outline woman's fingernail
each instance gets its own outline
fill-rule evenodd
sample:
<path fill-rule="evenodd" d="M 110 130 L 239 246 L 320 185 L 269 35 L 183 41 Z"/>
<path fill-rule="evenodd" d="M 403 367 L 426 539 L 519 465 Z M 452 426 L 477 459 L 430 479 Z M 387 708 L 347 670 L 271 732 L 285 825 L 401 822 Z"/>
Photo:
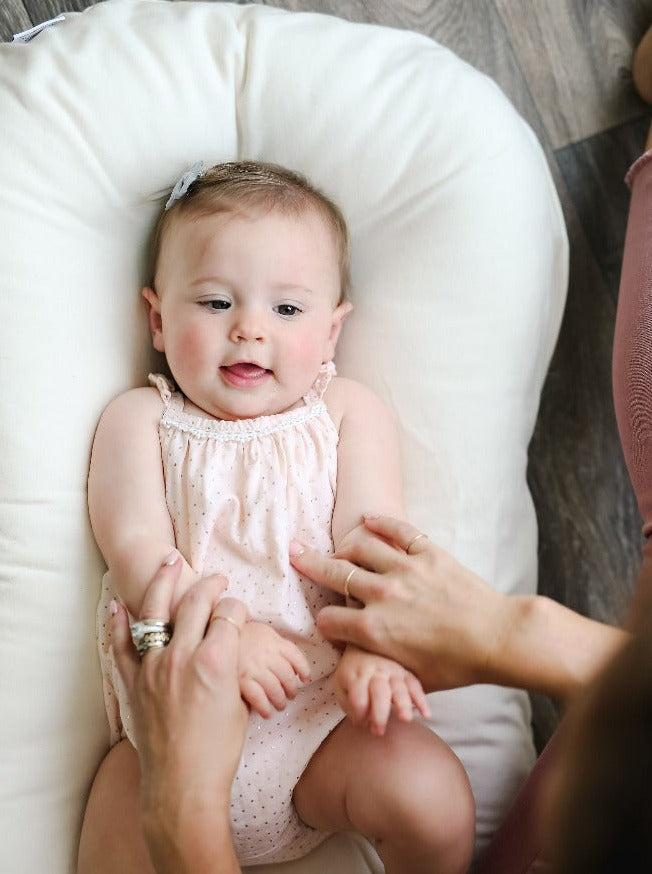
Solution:
<path fill-rule="evenodd" d="M 116 615 L 118 611 L 118 607 L 117 603 L 115 599 L 112 599 L 109 604 L 109 610 L 111 615 L 114 616 Z"/>
<path fill-rule="evenodd" d="M 364 519 L 369 519 L 371 520 L 380 518 L 380 514 L 368 513 L 364 513 L 363 516 Z"/>
<path fill-rule="evenodd" d="M 289 547 L 289 552 L 291 556 L 295 556 L 302 555 L 305 551 L 303 545 L 297 541 L 291 540 Z"/>
<path fill-rule="evenodd" d="M 180 558 L 180 554 L 178 550 L 174 549 L 162 562 L 162 566 L 171 566 L 175 564 L 178 560 Z"/>

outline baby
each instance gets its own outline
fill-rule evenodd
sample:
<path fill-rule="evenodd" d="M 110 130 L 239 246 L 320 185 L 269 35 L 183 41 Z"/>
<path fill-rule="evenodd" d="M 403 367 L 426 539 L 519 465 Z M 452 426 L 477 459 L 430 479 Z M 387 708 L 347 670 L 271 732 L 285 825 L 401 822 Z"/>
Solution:
<path fill-rule="evenodd" d="M 412 714 L 428 715 L 428 703 L 418 680 L 397 663 L 348 647 L 342 654 L 319 635 L 314 617 L 335 596 L 299 576 L 288 561 L 291 538 L 328 553 L 342 544 L 366 512 L 402 515 L 399 450 L 395 424 L 377 397 L 362 385 L 336 376 L 332 360 L 343 323 L 350 311 L 348 233 L 340 210 L 302 177 L 275 165 L 245 162 L 217 166 L 202 175 L 197 166 L 176 185 L 155 230 L 150 285 L 143 290 L 155 350 L 164 353 L 173 381 L 160 375 L 150 377 L 151 386 L 128 391 L 108 405 L 97 428 L 89 478 L 89 506 L 94 533 L 109 568 L 98 615 L 118 596 L 136 616 L 149 579 L 174 547 L 185 561 L 176 598 L 202 576 L 218 572 L 230 579 L 226 594 L 243 600 L 251 616 L 240 637 L 240 692 L 253 711 L 231 802 L 232 833 L 241 865 L 277 862 L 302 856 L 334 831 L 357 830 L 374 842 L 389 874 L 462 873 L 470 863 L 474 833 L 474 804 L 466 773 L 449 747 Z M 99 621 L 106 694 L 113 743 L 131 735 L 129 706 L 112 665 L 103 621 Z"/>

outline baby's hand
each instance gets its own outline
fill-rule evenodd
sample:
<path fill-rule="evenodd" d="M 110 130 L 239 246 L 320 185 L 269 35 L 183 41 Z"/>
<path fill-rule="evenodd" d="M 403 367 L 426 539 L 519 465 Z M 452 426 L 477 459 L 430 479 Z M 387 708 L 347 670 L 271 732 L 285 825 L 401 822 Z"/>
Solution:
<path fill-rule="evenodd" d="M 372 734 L 383 736 L 392 709 L 401 721 L 408 722 L 412 720 L 414 707 L 423 717 L 428 718 L 431 714 L 427 699 L 420 682 L 414 675 L 392 660 L 363 651 L 352 646 L 348 646 L 342 657 L 334 674 L 335 692 L 339 704 L 355 724 L 366 720 Z"/>
<path fill-rule="evenodd" d="M 295 644 L 279 635 L 271 626 L 260 622 L 250 621 L 245 624 L 241 634 L 239 661 L 239 678 L 241 695 L 254 711 L 266 718 L 271 716 L 273 708 L 280 711 L 284 709 L 287 700 L 294 698 L 302 682 L 307 682 L 310 678 L 310 668 L 305 657 Z"/>

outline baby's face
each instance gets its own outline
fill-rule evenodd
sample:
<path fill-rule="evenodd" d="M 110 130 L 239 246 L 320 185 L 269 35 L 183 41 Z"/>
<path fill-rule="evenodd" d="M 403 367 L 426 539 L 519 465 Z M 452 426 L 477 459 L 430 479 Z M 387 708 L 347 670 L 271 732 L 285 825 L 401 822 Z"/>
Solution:
<path fill-rule="evenodd" d="M 279 413 L 298 405 L 317 376 L 320 366 L 332 358 L 342 323 L 351 306 L 347 303 L 338 305 L 340 290 L 338 253 L 331 230 L 317 213 L 311 210 L 295 217 L 275 211 L 247 216 L 229 214 L 177 219 L 169 228 L 164 239 L 157 274 L 157 294 L 147 289 L 144 293 L 151 306 L 150 320 L 155 348 L 164 352 L 174 379 L 189 400 L 206 413 L 219 419 L 239 419 Z"/>

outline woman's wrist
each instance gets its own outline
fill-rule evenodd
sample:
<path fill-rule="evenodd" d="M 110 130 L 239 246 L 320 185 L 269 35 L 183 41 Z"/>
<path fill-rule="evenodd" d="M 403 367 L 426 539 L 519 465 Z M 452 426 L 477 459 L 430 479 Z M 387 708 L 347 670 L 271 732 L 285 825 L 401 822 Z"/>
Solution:
<path fill-rule="evenodd" d="M 539 692 L 565 700 L 587 682 L 627 639 L 629 635 L 622 630 L 587 618 L 544 596 L 533 595 L 506 597 L 505 609 L 488 666 L 489 681 Z"/>
<path fill-rule="evenodd" d="M 196 799 L 185 801 L 168 798 L 160 804 L 152 799 L 143 805 L 143 830 L 155 870 L 159 874 L 235 874 L 240 871 L 233 845 L 229 819 L 229 803 L 219 799 L 205 800 Z"/>
<path fill-rule="evenodd" d="M 505 596 L 493 641 L 493 649 L 490 653 L 487 663 L 488 682 L 492 682 L 502 685 L 526 688 L 531 691 L 545 691 L 539 687 L 542 682 L 547 685 L 551 678 L 547 677 L 549 665 L 544 665 L 545 657 L 542 652 L 545 645 L 545 629 L 548 625 L 547 612 L 547 599 L 536 596 Z"/>

